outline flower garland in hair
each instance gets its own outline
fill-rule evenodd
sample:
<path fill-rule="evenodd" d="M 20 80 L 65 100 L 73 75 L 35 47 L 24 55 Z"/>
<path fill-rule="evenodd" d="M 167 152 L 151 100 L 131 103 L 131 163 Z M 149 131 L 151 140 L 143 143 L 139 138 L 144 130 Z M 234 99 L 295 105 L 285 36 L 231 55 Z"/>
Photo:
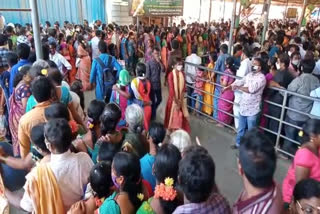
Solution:
<path fill-rule="evenodd" d="M 69 125 L 71 129 L 72 133 L 73 134 L 77 133 L 79 128 L 77 124 L 74 120 L 70 120 L 72 121 L 69 121 Z"/>
<path fill-rule="evenodd" d="M 154 197 L 157 198 L 161 198 L 166 201 L 172 201 L 176 198 L 177 194 L 177 193 L 173 186 L 174 182 L 174 179 L 169 177 L 167 177 L 164 181 L 164 183 L 161 183 L 155 187 Z"/>
<path fill-rule="evenodd" d="M 89 129 L 90 129 L 94 128 L 93 119 L 89 117 L 88 116 L 87 127 Z"/>

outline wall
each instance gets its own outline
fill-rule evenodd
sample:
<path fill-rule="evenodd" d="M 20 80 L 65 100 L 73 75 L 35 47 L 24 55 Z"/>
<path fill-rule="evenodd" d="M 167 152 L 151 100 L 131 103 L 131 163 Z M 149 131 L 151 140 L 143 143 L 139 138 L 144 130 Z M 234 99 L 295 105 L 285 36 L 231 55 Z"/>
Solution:
<path fill-rule="evenodd" d="M 82 19 L 86 19 L 90 22 L 99 19 L 106 23 L 106 18 L 105 1 L 109 0 L 38 0 L 38 5 L 40 22 L 43 24 L 48 20 L 52 25 L 54 21 L 59 21 L 61 25 L 66 20 L 70 22 L 77 23 L 82 23 Z M 6 23 L 19 23 L 23 24 L 27 23 L 31 23 L 31 16 L 30 12 L 1 12 L 4 16 L 6 20 Z M 29 4 L 29 0 L 0 0 L 0 8 L 30 8 Z M 82 7 L 80 6 L 82 3 Z"/>
<path fill-rule="evenodd" d="M 107 0 L 107 5 L 106 7 L 108 11 L 108 23 L 114 22 L 119 25 L 127 25 L 132 24 L 132 20 L 133 20 L 131 16 L 129 16 L 129 12 L 128 1 L 120 0 Z"/>

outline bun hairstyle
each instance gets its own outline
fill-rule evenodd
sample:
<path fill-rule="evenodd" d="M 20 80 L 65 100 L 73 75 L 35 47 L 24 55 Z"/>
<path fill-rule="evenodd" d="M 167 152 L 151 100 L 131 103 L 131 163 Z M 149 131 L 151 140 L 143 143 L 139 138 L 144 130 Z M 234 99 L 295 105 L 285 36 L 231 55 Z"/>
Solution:
<path fill-rule="evenodd" d="M 135 133 L 142 133 L 143 129 L 144 131 L 144 125 L 143 127 L 144 121 L 144 113 L 142 109 L 139 105 L 135 104 L 133 104 L 127 107 L 125 115 L 126 121 L 129 127 L 129 129 Z"/>
<path fill-rule="evenodd" d="M 94 127 L 99 124 L 100 124 L 100 117 L 104 109 L 106 104 L 104 102 L 97 100 L 92 100 L 89 105 L 88 110 L 88 119 L 87 126 L 91 132 L 92 134 L 92 142 L 94 143 L 96 142 L 98 137 L 95 131 Z"/>
<path fill-rule="evenodd" d="M 309 142 L 311 139 L 312 135 L 319 135 L 320 133 L 320 120 L 316 119 L 310 119 L 304 124 L 301 131 L 300 130 L 298 134 L 302 139 L 302 144 L 305 143 Z"/>
<path fill-rule="evenodd" d="M 110 103 L 106 105 L 104 110 L 101 116 L 100 115 L 101 127 L 101 134 L 104 135 L 108 134 L 116 130 L 117 125 L 121 118 L 121 112 L 120 108 L 117 104 L 113 103 Z"/>

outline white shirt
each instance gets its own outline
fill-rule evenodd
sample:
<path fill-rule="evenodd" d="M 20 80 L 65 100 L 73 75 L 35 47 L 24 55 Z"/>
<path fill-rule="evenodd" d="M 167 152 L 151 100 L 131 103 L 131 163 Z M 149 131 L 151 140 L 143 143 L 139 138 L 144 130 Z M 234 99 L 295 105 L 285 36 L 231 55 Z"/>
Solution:
<path fill-rule="evenodd" d="M 51 54 L 51 52 L 49 56 L 51 61 L 55 62 L 55 63 L 58 67 L 59 71 L 63 74 L 64 74 L 63 69 L 63 65 L 67 70 L 71 70 L 72 68 L 71 64 L 60 54 L 57 52 L 56 51 L 54 55 Z"/>
<path fill-rule="evenodd" d="M 237 71 L 236 76 L 240 77 L 244 77 L 245 76 L 249 73 L 251 72 L 252 67 L 252 63 L 250 59 L 248 58 L 247 58 L 242 61 L 241 62 L 239 69 Z M 241 99 L 241 95 L 242 93 L 238 91 L 236 91 L 234 92 L 235 96 L 234 102 L 237 103 L 239 103 Z"/>
<path fill-rule="evenodd" d="M 195 82 L 194 81 L 196 76 L 197 67 L 196 67 L 192 65 L 186 64 L 185 66 L 186 82 L 191 84 Z M 191 63 L 198 65 L 202 64 L 201 63 L 201 57 L 200 57 L 195 54 L 192 54 L 188 56 L 185 61 Z"/>
<path fill-rule="evenodd" d="M 92 55 L 92 59 L 94 59 L 98 57 L 99 57 L 100 53 L 98 47 L 99 42 L 100 40 L 99 38 L 95 36 L 96 37 L 92 38 L 91 43 Z"/>
<path fill-rule="evenodd" d="M 65 210 L 69 210 L 70 206 L 78 201 L 83 197 L 85 188 L 88 183 L 88 179 L 93 163 L 91 159 L 87 154 L 82 152 L 76 153 L 72 153 L 68 151 L 62 154 L 51 154 L 51 159 L 49 165 L 57 181 L 65 208 Z M 34 210 L 31 199 L 26 190 L 20 203 L 21 208 L 28 212 L 32 212 Z M 30 174 L 36 172 L 33 169 L 26 177 L 26 184 L 28 183 L 28 179 L 30 179 Z M 26 189 L 26 185 L 23 187 Z"/>
<path fill-rule="evenodd" d="M 310 114 L 320 117 L 320 101 L 315 101 L 314 100 L 312 109 L 310 113 Z M 316 98 L 320 99 L 320 87 L 316 89 L 312 91 L 311 90 L 310 96 Z"/>
<path fill-rule="evenodd" d="M 320 61 L 319 59 L 316 63 L 315 67 L 313 71 L 313 74 L 316 75 L 320 75 Z"/>

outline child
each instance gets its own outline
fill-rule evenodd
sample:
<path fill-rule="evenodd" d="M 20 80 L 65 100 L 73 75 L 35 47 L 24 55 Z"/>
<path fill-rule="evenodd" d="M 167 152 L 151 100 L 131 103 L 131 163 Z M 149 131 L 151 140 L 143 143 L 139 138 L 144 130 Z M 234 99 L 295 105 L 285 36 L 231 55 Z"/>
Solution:
<path fill-rule="evenodd" d="M 119 76 L 119 83 L 113 86 L 113 90 L 110 98 L 110 102 L 113 102 L 119 105 L 122 113 L 120 122 L 118 124 L 118 129 L 125 126 L 126 125 L 125 116 L 125 112 L 127 107 L 129 103 L 128 102 L 130 97 L 129 90 L 130 76 L 128 71 L 126 70 L 121 70 Z"/>
<path fill-rule="evenodd" d="M 193 109 L 197 109 L 199 113 L 200 111 L 201 113 L 203 99 L 203 95 L 204 79 L 204 70 L 200 68 L 199 68 L 196 74 L 196 80 L 194 84 L 194 91 L 191 96 L 192 96 L 192 102 L 191 104 Z M 197 107 L 198 104 L 198 109 Z"/>

